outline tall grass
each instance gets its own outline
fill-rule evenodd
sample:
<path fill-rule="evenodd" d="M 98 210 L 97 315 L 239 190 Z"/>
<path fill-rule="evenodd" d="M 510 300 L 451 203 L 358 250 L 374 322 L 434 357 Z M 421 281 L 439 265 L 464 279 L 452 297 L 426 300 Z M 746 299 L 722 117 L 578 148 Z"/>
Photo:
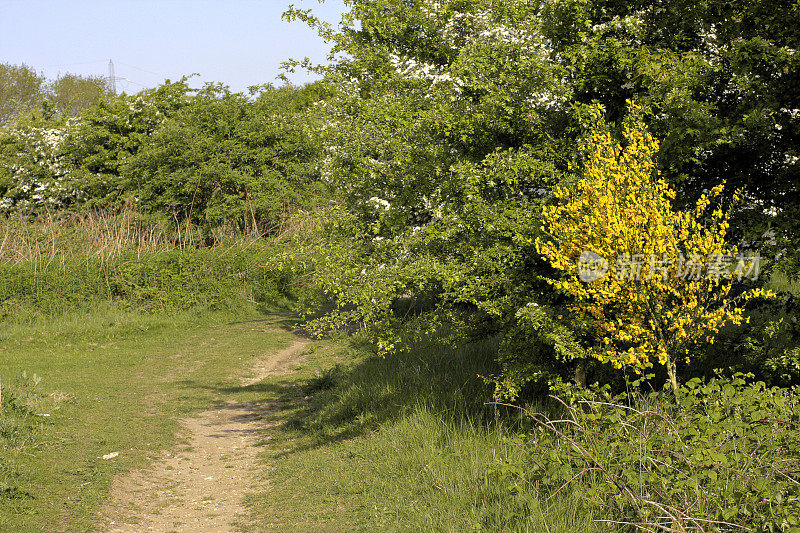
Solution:
<path fill-rule="evenodd" d="M 265 259 L 270 252 L 270 243 L 257 234 L 235 233 L 222 229 L 217 232 L 144 215 L 130 208 L 114 214 L 93 212 L 46 214 L 33 219 L 18 215 L 0 219 L 0 319 L 27 314 L 53 315 L 74 309 L 96 306 L 100 301 L 117 301 L 143 310 L 162 309 L 187 309 L 193 306 L 221 307 L 240 299 L 261 303 L 281 300 L 282 273 L 270 270 Z"/>
<path fill-rule="evenodd" d="M 123 254 L 133 253 L 137 255 L 160 252 L 178 248 L 212 247 L 232 242 L 243 242 L 250 243 L 262 240 L 263 235 L 255 231 L 240 232 L 228 226 L 216 228 L 206 228 L 157 216 L 142 214 L 129 206 L 118 212 L 98 211 L 71 212 L 67 211 L 43 213 L 34 218 L 21 214 L 14 214 L 0 218 L 0 262 L 11 264 L 30 263 L 35 262 L 46 266 L 54 262 L 63 261 L 72 256 L 87 255 L 109 261 Z M 287 229 L 282 225 L 277 228 L 283 231 Z"/>
<path fill-rule="evenodd" d="M 85 255 L 100 258 L 106 261 L 111 260 L 124 252 L 149 253 L 175 248 L 179 243 L 174 227 L 163 220 L 142 216 L 129 208 L 117 214 L 93 212 L 78 213 L 70 212 L 47 213 L 34 219 L 18 214 L 0 218 L 0 261 L 7 264 L 34 263 L 43 268 L 79 255 Z"/>
<path fill-rule="evenodd" d="M 263 530 L 312 531 L 409 531 L 430 532 L 494 531 L 547 532 L 579 531 L 583 533 L 607 531 L 611 528 L 594 520 L 602 517 L 588 513 L 581 500 L 563 493 L 551 498 L 500 473 L 506 465 L 528 460 L 519 447 L 510 445 L 525 421 L 516 410 L 502 411 L 489 404 L 493 393 L 480 376 L 497 372 L 495 360 L 498 339 L 488 338 L 452 349 L 432 343 L 418 343 L 393 356 L 380 357 L 358 347 L 342 354 L 348 362 L 324 371 L 314 371 L 315 354 L 307 358 L 307 368 L 316 374 L 302 386 L 292 383 L 263 383 L 262 389 L 278 391 L 283 408 L 272 415 L 272 422 L 283 422 L 283 430 L 266 444 L 271 461 L 270 489 L 252 497 L 251 504 Z"/>

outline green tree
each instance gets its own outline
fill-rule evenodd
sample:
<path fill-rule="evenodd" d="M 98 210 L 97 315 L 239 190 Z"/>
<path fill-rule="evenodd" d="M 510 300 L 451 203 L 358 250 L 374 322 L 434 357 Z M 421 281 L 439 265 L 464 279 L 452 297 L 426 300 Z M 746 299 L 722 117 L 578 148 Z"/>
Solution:
<path fill-rule="evenodd" d="M 550 268 L 530 244 L 540 233 L 541 212 L 556 185 L 571 187 L 584 155 L 579 149 L 589 108 L 602 103 L 612 124 L 621 121 L 628 99 L 641 105 L 653 134 L 664 140 L 656 163 L 665 180 L 677 190 L 676 207 L 692 206 L 703 191 L 726 179 L 730 190 L 742 189 L 742 202 L 733 214 L 731 238 L 761 245 L 766 227 L 776 228 L 778 247 L 797 239 L 798 134 L 800 111 L 796 28 L 788 22 L 798 12 L 795 4 L 758 2 L 622 2 L 598 0 L 415 0 L 353 0 L 340 25 L 329 25 L 315 18 L 310 10 L 291 9 L 285 17 L 307 21 L 332 43 L 333 65 L 318 68 L 339 91 L 327 107 L 322 175 L 342 192 L 333 228 L 342 235 L 325 243 L 326 254 L 308 254 L 322 293 L 332 296 L 339 306 L 319 324 L 321 328 L 348 321 L 373 323 L 384 347 L 395 345 L 393 328 L 404 323 L 398 303 L 410 299 L 440 317 L 468 308 L 488 329 L 504 333 L 508 352 L 547 351 L 562 363 L 580 356 L 579 344 L 560 325 L 558 308 L 566 302 L 542 283 Z M 532 309 L 540 309 L 528 327 L 523 324 Z M 558 366 L 570 372 L 572 363 Z"/>
<path fill-rule="evenodd" d="M 225 224 L 267 232 L 290 211 L 307 203 L 318 190 L 316 164 L 319 150 L 310 137 L 310 116 L 305 112 L 318 88 L 270 87 L 254 88 L 252 96 L 230 92 L 225 86 L 209 84 L 202 89 L 184 106 L 164 121 L 123 167 L 122 174 L 127 192 L 134 196 L 141 209 L 173 214 L 180 219 L 204 225 L 219 226 Z"/>
<path fill-rule="evenodd" d="M 0 63 L 0 125 L 6 124 L 16 116 L 38 106 L 45 97 L 45 77 L 27 65 L 14 65 L 6 63 Z"/>
<path fill-rule="evenodd" d="M 800 128 L 800 32 L 792 22 L 800 13 L 797 2 L 746 1 L 668 2 L 641 0 L 633 2 L 571 0 L 543 3 L 543 28 L 562 64 L 568 69 L 575 100 L 582 103 L 597 101 L 604 105 L 613 121 L 623 115 L 627 99 L 633 99 L 650 111 L 649 128 L 662 141 L 658 164 L 663 176 L 677 189 L 679 202 L 688 207 L 704 191 L 725 180 L 729 191 L 743 189 L 743 202 L 733 215 L 734 234 L 751 242 L 763 242 L 762 235 L 768 228 L 775 230 L 776 245 L 766 250 L 770 255 L 789 245 L 788 259 L 793 259 L 799 219 L 800 157 L 798 151 Z"/>
<path fill-rule="evenodd" d="M 535 6 L 525 2 L 432 2 L 356 1 L 341 30 L 330 34 L 324 25 L 319 28 L 333 40 L 333 52 L 343 52 L 342 59 L 326 72 L 339 93 L 329 104 L 323 137 L 327 152 L 322 167 L 323 177 L 341 190 L 341 210 L 349 224 L 335 224 L 344 235 L 324 244 L 325 253 L 313 253 L 317 279 L 324 292 L 335 297 L 339 311 L 328 314 L 318 325 L 327 327 L 347 321 L 372 323 L 381 334 L 381 345 L 390 350 L 395 344 L 391 330 L 403 321 L 392 307 L 400 297 L 411 300 L 412 315 L 433 305 L 433 312 L 426 313 L 430 327 L 459 309 L 471 309 L 487 329 L 503 329 L 514 323 L 516 311 L 533 300 L 545 284 L 535 274 L 548 266 L 538 259 L 530 238 L 537 233 L 541 209 L 548 189 L 560 181 L 574 150 L 570 146 L 571 121 L 570 88 L 561 83 L 566 71 L 550 57 Z M 320 25 L 308 12 L 294 11 L 287 14 Z"/>
<path fill-rule="evenodd" d="M 97 104 L 102 100 L 107 100 L 113 97 L 107 80 L 100 76 L 84 76 L 67 73 L 50 82 L 46 86 L 47 99 L 57 113 L 64 116 L 73 116 Z"/>
<path fill-rule="evenodd" d="M 73 166 L 76 183 L 85 193 L 87 204 L 92 207 L 116 208 L 131 200 L 130 191 L 136 187 L 132 180 L 137 179 L 123 173 L 124 167 L 166 120 L 191 101 L 191 90 L 188 85 L 186 77 L 176 82 L 167 81 L 154 89 L 148 89 L 133 95 L 123 94 L 115 98 L 101 101 L 80 114 L 77 130 L 69 139 L 64 149 L 69 165 Z"/>

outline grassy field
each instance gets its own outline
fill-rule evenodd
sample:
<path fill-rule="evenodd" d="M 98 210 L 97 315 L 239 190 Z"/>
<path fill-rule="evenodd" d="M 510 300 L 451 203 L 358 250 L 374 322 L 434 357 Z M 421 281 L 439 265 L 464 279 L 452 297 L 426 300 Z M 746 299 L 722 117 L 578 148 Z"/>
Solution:
<path fill-rule="evenodd" d="M 37 413 L 15 420 L 7 407 L 4 422 L 2 485 L 4 489 L 0 505 L 0 531 L 91 531 L 98 507 L 106 497 L 114 475 L 142 465 L 158 451 L 176 444 L 179 418 L 208 406 L 216 391 L 232 386 L 231 378 L 244 372 L 258 354 L 288 345 L 293 335 L 274 326 L 281 317 L 267 319 L 250 309 L 237 313 L 207 313 L 189 312 L 173 315 L 145 315 L 108 307 L 88 314 L 82 313 L 22 324 L 4 323 L 0 340 L 0 375 L 7 390 L 17 388 L 22 372 L 41 378 L 34 391 L 30 385 L 25 389 Z M 227 393 L 243 400 L 260 396 L 258 391 L 244 389 Z M 105 461 L 101 456 L 117 452 L 119 456 Z"/>
<path fill-rule="evenodd" d="M 88 531 L 97 527 L 98 513 L 115 476 L 143 466 L 183 440 L 178 420 L 209 407 L 217 399 L 266 405 L 270 437 L 261 441 L 262 481 L 254 484 L 247 502 L 253 519 L 241 527 L 261 531 L 598 531 L 603 530 L 566 490 L 550 499 L 502 469 L 527 460 L 520 447 L 507 444 L 520 433 L 518 413 L 498 411 L 488 403 L 492 392 L 479 376 L 495 374 L 495 338 L 455 349 L 420 344 L 390 358 L 377 357 L 357 336 L 317 342 L 296 371 L 244 387 L 237 383 L 256 357 L 291 344 L 290 316 L 267 310 L 287 301 L 264 261 L 265 245 L 248 238 L 208 248 L 184 248 L 165 230 L 146 226 L 130 212 L 114 219 L 78 217 L 65 223 L 50 219 L 31 225 L 21 220 L 7 220 L 0 229 L 5 245 L 0 248 L 0 370 L 6 406 L 0 422 L 0 531 Z"/>
<path fill-rule="evenodd" d="M 604 531 L 609 529 L 581 505 L 582 486 L 574 482 L 550 497 L 526 477 L 533 456 L 522 443 L 530 433 L 530 421 L 491 405 L 491 390 L 479 376 L 496 375 L 497 339 L 490 338 L 455 349 L 436 345 L 414 345 L 392 357 L 380 358 L 357 335 L 314 343 L 300 367 L 246 387 L 238 384 L 256 357 L 281 349 L 293 342 L 292 315 L 273 311 L 291 300 L 280 272 L 269 270 L 269 243 L 243 238 L 209 247 L 184 247 L 165 230 L 149 229 L 131 213 L 112 220 L 79 217 L 64 224 L 50 219 L 32 226 L 21 220 L 6 220 L 0 228 L 0 377 L 3 387 L 3 412 L 0 418 L 0 531 L 89 531 L 97 528 L 99 512 L 115 476 L 146 465 L 184 440 L 178 420 L 208 408 L 219 399 L 263 405 L 269 437 L 260 442 L 261 479 L 252 485 L 247 502 L 251 518 L 241 528 L 256 531 Z M 797 295 L 797 282 L 773 273 L 772 288 Z"/>
<path fill-rule="evenodd" d="M 274 413 L 272 421 L 280 424 L 276 436 L 265 443 L 264 460 L 269 466 L 268 491 L 254 491 L 250 499 L 256 530 L 261 531 L 551 531 L 608 531 L 576 503 L 580 500 L 564 493 L 549 500 L 537 497 L 535 487 L 512 487 L 501 473 L 500 458 L 525 461 L 518 448 L 505 445 L 518 421 L 513 414 L 496 412 L 484 403 L 491 395 L 477 374 L 492 369 L 493 339 L 456 350 L 418 346 L 394 358 L 383 358 L 340 344 L 341 356 L 326 345 L 291 377 L 268 379 L 258 386 L 269 395 L 275 395 L 281 408 Z M 338 360 L 347 361 L 325 370 L 324 365 Z"/>
<path fill-rule="evenodd" d="M 570 498 L 558 497 L 546 503 L 498 482 L 495 464 L 506 451 L 504 425 L 481 400 L 487 391 L 476 373 L 491 366 L 492 340 L 454 352 L 420 348 L 395 359 L 381 359 L 345 339 L 317 343 L 297 371 L 242 388 L 231 377 L 244 374 L 256 355 L 288 345 L 293 335 L 284 328 L 292 322 L 286 316 L 265 316 L 253 310 L 146 315 L 108 306 L 88 314 L 78 313 L 54 319 L 3 324 L 0 374 L 8 392 L 22 381 L 22 372 L 41 380 L 25 389 L 32 411 L 16 429 L 17 437 L 4 439 L 3 499 L 0 505 L 0 531 L 89 531 L 116 475 L 138 467 L 181 440 L 178 420 L 211 404 L 219 394 L 238 401 L 270 403 L 277 407 L 265 422 L 277 423 L 272 437 L 263 441 L 263 482 L 254 485 L 248 502 L 257 531 L 332 531 L 355 530 L 417 531 L 513 530 L 526 531 L 595 531 L 597 527 Z M 4 425 L 14 423 L 7 409 Z M 116 451 L 120 454 L 112 459 L 101 458 Z"/>

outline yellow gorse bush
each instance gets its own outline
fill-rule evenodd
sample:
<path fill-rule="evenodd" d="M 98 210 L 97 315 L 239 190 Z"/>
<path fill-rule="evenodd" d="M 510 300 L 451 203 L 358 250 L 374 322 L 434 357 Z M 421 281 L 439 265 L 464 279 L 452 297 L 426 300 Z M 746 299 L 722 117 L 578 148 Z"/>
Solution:
<path fill-rule="evenodd" d="M 587 144 L 587 159 L 583 178 L 573 187 L 555 189 L 557 204 L 544 208 L 542 229 L 545 237 L 537 240 L 537 250 L 564 276 L 548 281 L 572 297 L 571 309 L 576 326 L 588 331 L 594 339 L 592 355 L 619 368 L 628 365 L 639 371 L 655 362 L 665 365 L 673 387 L 677 387 L 676 363 L 679 357 L 689 360 L 691 345 L 700 342 L 714 342 L 715 335 L 726 322 L 741 324 L 744 319 L 742 305 L 751 298 L 771 296 L 770 292 L 759 289 L 750 290 L 733 299 L 730 294 L 733 280 L 757 274 L 757 258 L 747 257 L 725 243 L 730 214 L 719 206 L 708 213 L 712 200 L 722 192 L 724 184 L 718 185 L 698 200 L 693 211 L 676 211 L 671 204 L 676 195 L 655 169 L 654 159 L 659 147 L 658 141 L 651 136 L 635 108 L 623 128 L 624 145 L 616 142 L 604 126 L 601 106 L 591 110 L 593 125 Z M 579 272 L 580 259 L 587 260 L 596 270 Z"/>

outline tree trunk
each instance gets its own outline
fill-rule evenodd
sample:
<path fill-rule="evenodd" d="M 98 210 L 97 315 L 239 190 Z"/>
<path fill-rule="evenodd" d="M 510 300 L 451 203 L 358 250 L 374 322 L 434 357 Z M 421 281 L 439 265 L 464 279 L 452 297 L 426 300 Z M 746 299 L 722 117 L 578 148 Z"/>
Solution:
<path fill-rule="evenodd" d="M 678 387 L 676 368 L 676 362 L 673 360 L 668 360 L 665 366 L 667 370 L 671 386 L 674 391 L 677 391 Z"/>
<path fill-rule="evenodd" d="M 586 386 L 586 369 L 585 360 L 581 359 L 577 363 L 575 368 L 574 375 L 574 379 L 576 383 L 585 388 Z"/>

